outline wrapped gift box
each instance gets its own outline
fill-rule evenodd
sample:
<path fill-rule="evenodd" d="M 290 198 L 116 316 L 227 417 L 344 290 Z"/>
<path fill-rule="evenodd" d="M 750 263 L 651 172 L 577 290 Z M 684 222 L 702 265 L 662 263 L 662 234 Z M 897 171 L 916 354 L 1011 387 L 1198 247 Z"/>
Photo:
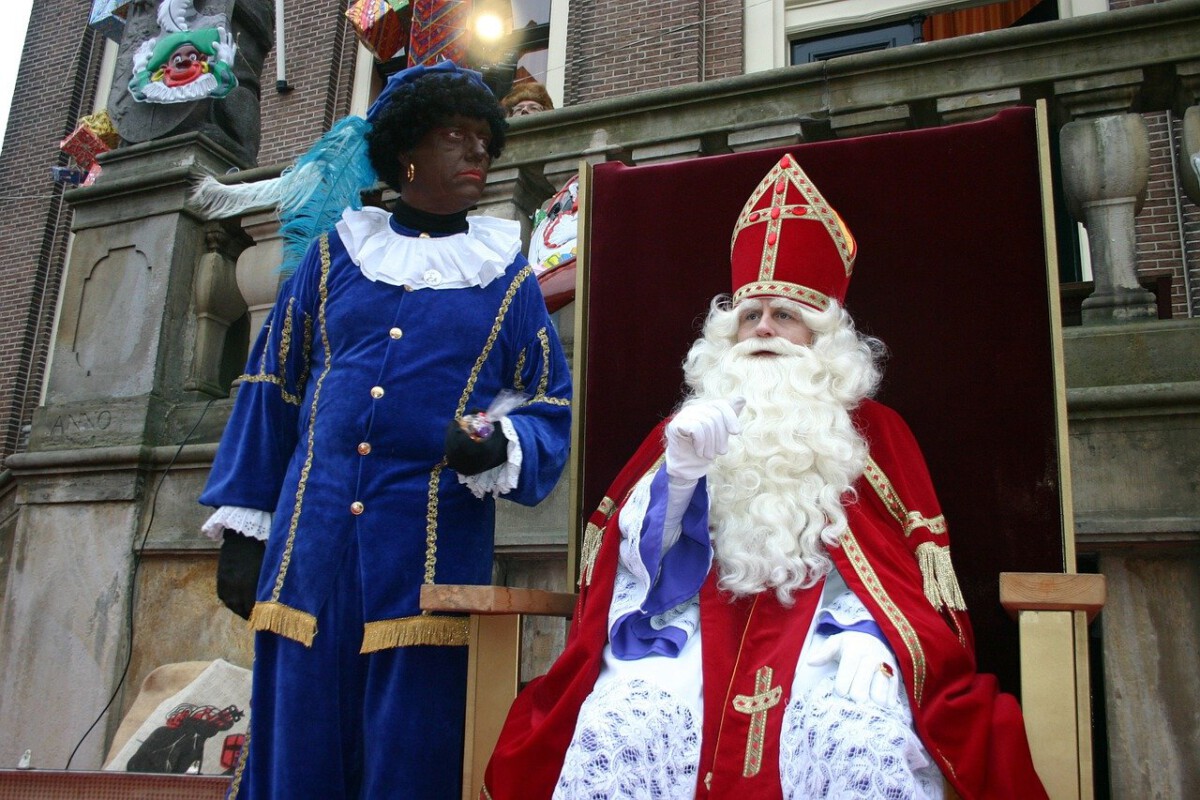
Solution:
<path fill-rule="evenodd" d="M 81 124 L 60 143 L 60 149 L 70 155 L 82 169 L 89 170 L 96 162 L 96 158 L 100 153 L 108 152 L 111 148 L 94 132 L 85 125 Z"/>
<path fill-rule="evenodd" d="M 419 64 L 432 65 L 443 59 L 449 59 L 462 65 L 465 61 L 470 40 L 468 26 L 473 8 L 471 0 L 414 0 L 414 7 L 411 40 L 408 62 L 410 66 Z"/>
<path fill-rule="evenodd" d="M 52 177 L 55 183 L 70 186 L 79 186 L 85 178 L 84 172 L 81 169 L 62 166 L 52 166 L 51 171 Z"/>
<path fill-rule="evenodd" d="M 345 13 L 354 27 L 359 39 L 380 62 L 388 61 L 408 45 L 412 16 L 412 10 L 407 0 L 355 0 Z"/>
<path fill-rule="evenodd" d="M 90 186 L 95 183 L 96 180 L 102 172 L 102 166 L 98 163 L 94 162 L 88 169 L 87 173 L 82 181 L 81 186 L 85 187 Z"/>
<path fill-rule="evenodd" d="M 89 129 L 110 149 L 115 149 L 119 143 L 119 135 L 106 109 L 81 118 L 79 124 Z"/>

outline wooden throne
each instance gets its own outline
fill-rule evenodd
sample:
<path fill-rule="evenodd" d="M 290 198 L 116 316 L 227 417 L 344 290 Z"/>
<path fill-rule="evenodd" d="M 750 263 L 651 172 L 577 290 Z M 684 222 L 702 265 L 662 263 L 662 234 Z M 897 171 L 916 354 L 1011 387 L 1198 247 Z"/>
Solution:
<path fill-rule="evenodd" d="M 1104 602 L 1102 576 L 1075 575 L 1049 152 L 1044 113 L 1017 107 L 980 122 L 637 167 L 607 163 L 581 173 L 583 211 L 576 292 L 575 425 L 572 459 L 571 586 L 577 582 L 584 522 L 641 438 L 681 400 L 681 362 L 714 295 L 729 291 L 729 240 L 739 210 L 761 178 L 784 152 L 792 153 L 858 239 L 859 253 L 846 302 L 860 329 L 884 340 L 890 350 L 879 399 L 901 412 L 922 446 L 950 528 L 954 564 L 974 624 L 980 670 L 997 674 L 1005 690 L 1021 695 L 1036 766 L 1053 798 L 1092 796 L 1090 711 L 1085 624 Z M 482 644 L 473 649 L 464 797 L 477 797 L 484 765 L 515 690 L 519 622 L 504 615 L 526 611 L 569 615 L 569 601 L 561 596 L 499 588 L 427 587 L 426 608 L 475 612 L 471 628 Z"/>

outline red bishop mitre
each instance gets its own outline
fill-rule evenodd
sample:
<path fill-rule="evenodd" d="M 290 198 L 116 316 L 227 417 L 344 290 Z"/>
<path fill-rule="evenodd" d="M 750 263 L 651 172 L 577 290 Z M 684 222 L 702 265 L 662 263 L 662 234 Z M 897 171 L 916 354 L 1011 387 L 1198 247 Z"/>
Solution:
<path fill-rule="evenodd" d="M 782 296 L 818 310 L 825 310 L 832 300 L 844 300 L 856 254 L 855 240 L 839 215 L 827 202 L 806 174 L 790 155 L 784 155 L 762 180 L 741 211 L 732 235 L 731 252 L 733 299 L 735 304 L 749 296 Z"/>

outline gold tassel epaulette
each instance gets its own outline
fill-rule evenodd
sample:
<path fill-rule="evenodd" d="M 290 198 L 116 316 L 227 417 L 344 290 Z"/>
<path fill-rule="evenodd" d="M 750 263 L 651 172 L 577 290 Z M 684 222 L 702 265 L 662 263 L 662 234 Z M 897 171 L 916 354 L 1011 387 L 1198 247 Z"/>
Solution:
<path fill-rule="evenodd" d="M 603 536 L 603 530 L 597 524 L 589 522 L 586 527 L 581 550 L 581 568 L 579 580 L 579 587 L 590 586 L 596 559 L 599 552 Z"/>
<path fill-rule="evenodd" d="M 955 574 L 948 547 L 940 546 L 932 542 L 925 542 L 917 546 L 916 551 L 919 568 L 922 574 L 924 593 L 931 604 L 938 610 L 966 611 L 966 605 Z"/>
<path fill-rule="evenodd" d="M 315 616 L 275 601 L 258 602 L 254 607 L 249 620 L 250 627 L 255 630 L 272 632 L 298 642 L 307 647 L 311 647 L 317 631 L 317 624 Z"/>
<path fill-rule="evenodd" d="M 385 620 L 372 621 L 365 624 L 362 646 L 360 652 L 364 654 L 392 648 L 424 645 L 435 646 L 464 646 L 468 644 L 469 630 L 469 619 L 465 617 L 423 615 Z"/>

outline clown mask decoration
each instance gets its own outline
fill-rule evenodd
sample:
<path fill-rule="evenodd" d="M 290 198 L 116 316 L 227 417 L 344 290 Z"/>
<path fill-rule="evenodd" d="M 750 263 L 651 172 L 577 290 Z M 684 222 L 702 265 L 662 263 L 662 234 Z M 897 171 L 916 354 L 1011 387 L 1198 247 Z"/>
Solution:
<path fill-rule="evenodd" d="M 163 35 L 144 41 L 133 58 L 133 78 L 129 85 L 131 93 L 139 101 L 157 103 L 174 103 L 226 96 L 238 83 L 232 69 L 236 48 L 225 27 L 190 28 L 196 17 L 192 0 L 161 0 L 157 17 Z"/>

